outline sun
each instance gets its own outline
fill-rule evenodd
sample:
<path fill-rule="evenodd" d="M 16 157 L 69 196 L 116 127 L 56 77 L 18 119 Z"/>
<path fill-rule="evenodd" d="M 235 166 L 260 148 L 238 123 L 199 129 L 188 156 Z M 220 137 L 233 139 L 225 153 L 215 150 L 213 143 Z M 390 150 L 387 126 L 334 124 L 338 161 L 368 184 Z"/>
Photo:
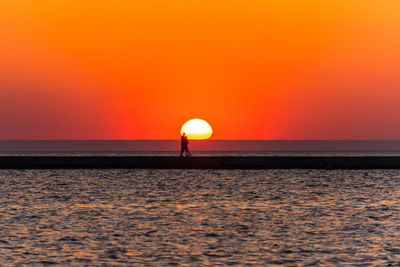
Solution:
<path fill-rule="evenodd" d="M 197 140 L 201 140 L 210 138 L 213 132 L 212 128 L 209 123 L 208 123 L 204 120 L 195 118 L 188 121 L 184 124 L 183 125 L 180 131 L 181 136 L 184 132 L 188 138 L 188 139 Z"/>

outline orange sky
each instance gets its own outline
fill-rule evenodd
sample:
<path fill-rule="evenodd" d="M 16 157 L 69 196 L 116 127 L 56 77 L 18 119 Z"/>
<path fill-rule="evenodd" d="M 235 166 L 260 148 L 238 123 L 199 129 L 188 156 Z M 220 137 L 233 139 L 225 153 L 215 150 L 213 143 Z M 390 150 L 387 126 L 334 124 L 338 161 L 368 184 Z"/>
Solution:
<path fill-rule="evenodd" d="M 66 0 L 48 1 L 26 0 L 0 0 L 0 139 L 176 139 L 181 126 L 186 120 L 197 117 L 207 120 L 214 129 L 214 139 L 400 139 L 400 0 L 395 0 L 301 0 L 272 1 L 264 0 L 142 0 Z"/>

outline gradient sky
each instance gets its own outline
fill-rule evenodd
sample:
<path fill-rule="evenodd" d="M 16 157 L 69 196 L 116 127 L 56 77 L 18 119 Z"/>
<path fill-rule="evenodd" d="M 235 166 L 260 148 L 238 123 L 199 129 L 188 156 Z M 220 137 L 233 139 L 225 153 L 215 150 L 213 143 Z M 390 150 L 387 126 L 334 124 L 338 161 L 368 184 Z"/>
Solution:
<path fill-rule="evenodd" d="M 214 129 L 213 139 L 400 139 L 400 0 L 301 0 L 270 1 L 266 0 L 158 0 L 65 0 L 49 1 L 27 0 L 0 0 L 0 139 L 177 139 L 180 127 L 186 120 L 197 117 L 207 120 Z"/>

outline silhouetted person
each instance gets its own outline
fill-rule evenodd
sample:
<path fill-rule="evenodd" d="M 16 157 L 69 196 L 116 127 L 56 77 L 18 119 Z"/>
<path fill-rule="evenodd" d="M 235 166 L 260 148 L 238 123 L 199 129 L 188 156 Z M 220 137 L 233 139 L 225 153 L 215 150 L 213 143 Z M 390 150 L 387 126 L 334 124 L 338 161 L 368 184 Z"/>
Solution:
<path fill-rule="evenodd" d="M 185 151 L 185 145 L 186 147 L 185 140 L 185 136 L 186 138 L 185 133 L 186 132 L 184 132 L 181 137 L 181 146 L 180 155 L 181 157 L 185 156 L 183 155 Z"/>
<path fill-rule="evenodd" d="M 185 143 L 185 152 L 186 156 L 190 156 L 192 155 L 189 150 L 188 146 L 189 140 L 188 142 L 188 137 L 186 136 L 184 137 Z"/>
<path fill-rule="evenodd" d="M 185 133 L 183 133 L 181 137 L 181 149 L 180 154 L 181 158 L 183 156 L 189 156 L 192 154 L 189 152 L 188 145 L 188 139 Z"/>

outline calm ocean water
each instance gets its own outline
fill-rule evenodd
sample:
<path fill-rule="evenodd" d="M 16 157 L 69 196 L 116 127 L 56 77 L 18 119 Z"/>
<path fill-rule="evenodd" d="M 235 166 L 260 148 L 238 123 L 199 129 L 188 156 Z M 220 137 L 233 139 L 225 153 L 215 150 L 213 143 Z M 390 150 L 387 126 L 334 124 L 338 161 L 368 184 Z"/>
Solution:
<path fill-rule="evenodd" d="M 368 152 L 362 151 L 358 152 L 342 151 L 330 151 L 326 152 L 322 151 L 307 151 L 309 152 L 299 151 L 192 151 L 194 156 L 205 156 L 203 157 L 212 156 L 400 156 L 400 151 L 387 151 L 383 152 L 375 151 Z M 0 152 L 0 156 L 179 156 L 179 151 L 128 151 L 124 152 L 118 151 L 113 152 L 111 151 L 102 152 L 96 151 L 91 151 L 83 152 L 85 151 L 73 152 L 69 151 L 61 152 L 48 151 L 48 152 Z"/>
<path fill-rule="evenodd" d="M 206 265 L 272 264 L 297 265 L 386 265 L 400 263 L 400 170 L 144 170 L 115 169 L 111 170 L 0 170 L 0 265 L 37 264 L 85 265 L 89 266 L 108 265 L 154 266 L 179 265 L 201 266 Z"/>

